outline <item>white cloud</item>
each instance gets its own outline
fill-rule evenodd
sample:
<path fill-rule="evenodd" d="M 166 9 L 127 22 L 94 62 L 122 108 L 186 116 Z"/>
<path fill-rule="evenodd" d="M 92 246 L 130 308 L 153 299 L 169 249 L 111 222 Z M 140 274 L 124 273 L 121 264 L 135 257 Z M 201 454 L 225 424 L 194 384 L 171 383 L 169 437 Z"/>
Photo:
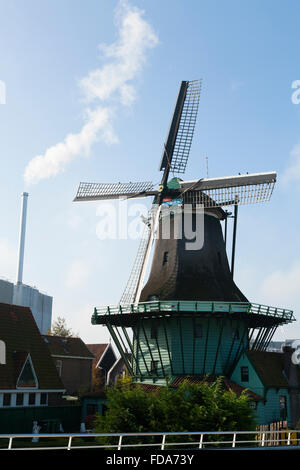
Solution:
<path fill-rule="evenodd" d="M 296 144 L 298 145 L 295 145 L 290 153 L 291 158 L 290 163 L 290 164 L 286 169 L 283 174 L 282 181 L 282 183 L 286 185 L 287 184 L 294 181 L 300 181 L 300 144 Z"/>
<path fill-rule="evenodd" d="M 74 260 L 71 264 L 68 270 L 66 277 L 66 284 L 67 288 L 71 289 L 75 288 L 84 287 L 87 283 L 90 277 L 91 273 L 91 267 L 89 263 L 83 260 Z"/>
<path fill-rule="evenodd" d="M 89 107 L 85 109 L 85 123 L 80 132 L 73 134 L 68 134 L 64 140 L 48 148 L 44 154 L 35 156 L 28 164 L 25 170 L 24 179 L 27 184 L 36 183 L 42 179 L 52 177 L 64 171 L 67 164 L 80 154 L 88 155 L 92 144 L 101 139 L 106 143 L 114 143 L 118 140 L 113 129 L 112 122 L 115 115 L 115 110 L 119 105 L 128 106 L 132 104 L 135 98 L 135 89 L 132 82 L 138 75 L 145 63 L 147 49 L 152 48 L 158 43 L 158 39 L 151 27 L 143 18 L 144 11 L 130 5 L 126 1 L 121 0 L 116 10 L 116 23 L 118 31 L 118 39 L 112 44 L 99 46 L 105 62 L 102 67 L 91 72 L 80 81 L 80 86 L 83 91 L 86 102 L 90 103 L 109 101 L 105 106 L 97 104 L 93 109 Z"/>

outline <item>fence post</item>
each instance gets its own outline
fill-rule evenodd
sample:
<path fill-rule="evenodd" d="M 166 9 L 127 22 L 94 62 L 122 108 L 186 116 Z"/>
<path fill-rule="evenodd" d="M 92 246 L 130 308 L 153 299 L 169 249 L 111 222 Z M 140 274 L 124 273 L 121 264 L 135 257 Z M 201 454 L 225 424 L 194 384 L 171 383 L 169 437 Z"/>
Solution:
<path fill-rule="evenodd" d="M 164 433 L 161 446 L 161 450 L 164 450 L 165 446 L 165 440 L 166 436 Z"/>
<path fill-rule="evenodd" d="M 203 445 L 203 434 L 201 434 L 200 437 L 199 448 L 202 449 Z"/>
<path fill-rule="evenodd" d="M 287 445 L 291 445 L 290 444 L 291 433 L 289 431 L 288 436 Z"/>
<path fill-rule="evenodd" d="M 118 446 L 118 450 L 121 450 L 122 444 L 122 434 L 119 438 Z"/>
<path fill-rule="evenodd" d="M 263 431 L 262 438 L 262 444 L 260 445 L 264 446 L 265 444 L 265 434 Z"/>
<path fill-rule="evenodd" d="M 8 450 L 11 450 L 12 448 L 12 443 L 13 439 L 11 436 L 9 439 Z"/>
<path fill-rule="evenodd" d="M 68 445 L 67 450 L 71 450 L 72 438 L 72 436 L 70 436 L 68 441 Z"/>
<path fill-rule="evenodd" d="M 236 433 L 233 434 L 232 448 L 235 448 L 236 440 Z"/>

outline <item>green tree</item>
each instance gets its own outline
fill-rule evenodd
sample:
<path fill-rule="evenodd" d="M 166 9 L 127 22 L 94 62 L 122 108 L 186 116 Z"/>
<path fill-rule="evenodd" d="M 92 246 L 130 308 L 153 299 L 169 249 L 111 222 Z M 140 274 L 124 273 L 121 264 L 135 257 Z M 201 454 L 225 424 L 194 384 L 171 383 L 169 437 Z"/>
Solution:
<path fill-rule="evenodd" d="M 55 336 L 72 337 L 76 337 L 77 335 L 73 333 L 73 331 L 69 328 L 67 326 L 65 318 L 60 317 L 59 316 L 53 324 L 51 330 L 46 333 Z"/>
<path fill-rule="evenodd" d="M 146 393 L 141 386 L 126 383 L 116 387 L 112 387 L 107 390 L 107 410 L 104 417 L 98 416 L 95 426 L 95 431 L 104 433 L 121 432 L 181 432 L 255 430 L 255 424 L 253 412 L 250 406 L 251 400 L 245 392 L 238 396 L 232 392 L 225 390 L 222 384 L 222 378 L 218 378 L 215 382 L 204 382 L 200 384 L 193 384 L 185 382 L 177 388 L 167 387 L 160 387 L 156 393 Z M 104 441 L 111 444 L 111 439 Z M 155 438 L 148 441 L 155 442 Z"/>

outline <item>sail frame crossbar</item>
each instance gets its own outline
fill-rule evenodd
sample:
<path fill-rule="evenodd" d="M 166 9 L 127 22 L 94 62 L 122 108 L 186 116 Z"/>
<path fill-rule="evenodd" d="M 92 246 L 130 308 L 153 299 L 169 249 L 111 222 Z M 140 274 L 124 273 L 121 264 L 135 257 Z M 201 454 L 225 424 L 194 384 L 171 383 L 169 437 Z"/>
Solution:
<path fill-rule="evenodd" d="M 185 203 L 194 204 L 204 204 L 205 207 L 216 207 L 224 205 L 238 205 L 252 204 L 269 201 L 272 195 L 276 179 L 276 172 L 267 172 L 263 173 L 259 173 L 216 178 L 209 178 L 192 181 L 184 181 L 180 183 L 181 188 L 183 192 L 183 198 Z"/>
<path fill-rule="evenodd" d="M 185 173 L 186 167 L 188 160 L 196 123 L 200 97 L 201 87 L 201 79 L 199 80 L 189 81 L 184 104 L 181 115 L 180 123 L 178 129 L 173 151 L 170 170 L 174 173 Z"/>
<path fill-rule="evenodd" d="M 142 182 L 116 183 L 93 183 L 81 182 L 78 188 L 78 190 L 74 201 L 83 201 L 100 200 L 124 198 L 141 196 L 148 195 L 148 192 L 152 191 L 154 186 L 152 182 L 146 181 Z"/>
<path fill-rule="evenodd" d="M 183 200 L 185 204 L 202 204 L 206 207 L 216 207 L 232 205 L 243 205 L 260 203 L 269 201 L 272 195 L 275 182 L 270 183 L 266 183 L 255 185 L 218 188 L 204 191 L 195 190 L 184 193 Z"/>

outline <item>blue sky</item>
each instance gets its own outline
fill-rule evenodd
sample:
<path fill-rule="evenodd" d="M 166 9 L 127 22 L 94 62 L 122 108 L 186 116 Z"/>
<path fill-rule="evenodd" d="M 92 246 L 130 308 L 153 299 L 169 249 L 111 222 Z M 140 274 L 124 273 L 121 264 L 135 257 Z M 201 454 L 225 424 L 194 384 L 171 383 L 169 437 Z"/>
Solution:
<path fill-rule="evenodd" d="M 221 176 L 247 172 L 278 171 L 278 181 L 271 201 L 266 204 L 240 207 L 235 280 L 250 301 L 293 309 L 297 319 L 300 306 L 300 255 L 298 251 L 299 229 L 298 208 L 300 181 L 300 106 L 292 102 L 292 83 L 300 78 L 299 59 L 299 1 L 259 1 L 133 0 L 127 3 L 110 0 L 2 1 L 0 5 L 0 80 L 6 84 L 6 104 L 0 104 L 0 208 L 2 221 L 0 235 L 0 276 L 15 280 L 16 271 L 20 205 L 20 195 L 25 189 L 29 193 L 24 282 L 36 286 L 54 297 L 53 318 L 64 316 L 69 326 L 87 342 L 101 342 L 108 339 L 106 329 L 89 324 L 93 306 L 117 303 L 126 284 L 138 244 L 138 240 L 99 240 L 96 234 L 98 203 L 72 203 L 79 181 L 119 182 L 151 180 L 156 184 L 160 179 L 158 167 L 180 81 L 202 78 L 203 82 L 197 124 L 185 179 L 205 177 L 207 155 L 209 176 Z M 300 337 L 300 322 L 278 331 L 276 339 Z M 124 27 L 129 17 L 132 21 L 127 31 Z"/>

